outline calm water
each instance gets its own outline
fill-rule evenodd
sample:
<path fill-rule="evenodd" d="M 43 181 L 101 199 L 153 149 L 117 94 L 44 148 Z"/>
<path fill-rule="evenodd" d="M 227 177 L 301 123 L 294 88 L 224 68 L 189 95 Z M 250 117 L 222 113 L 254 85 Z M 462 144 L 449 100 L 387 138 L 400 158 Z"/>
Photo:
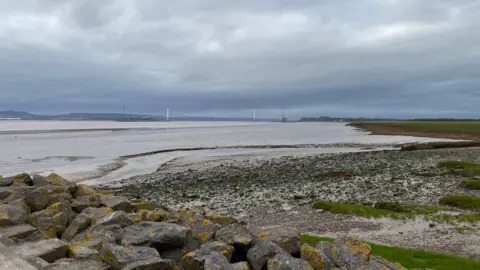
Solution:
<path fill-rule="evenodd" d="M 87 175 L 98 173 L 98 166 L 113 163 L 118 156 L 136 154 L 163 149 L 247 145 L 273 145 L 351 143 L 376 144 L 404 143 L 409 142 L 439 140 L 435 139 L 395 136 L 371 136 L 363 132 L 358 132 L 342 123 L 260 123 L 238 122 L 149 122 L 141 123 L 137 122 L 77 121 L 0 121 L 0 130 L 12 134 L 0 134 L 0 175 L 9 175 L 22 172 L 39 172 L 46 173 L 54 171 L 80 180 Z M 63 129 L 103 129 L 105 128 L 135 128 L 135 130 L 112 131 L 76 132 L 50 132 L 35 134 L 26 134 L 22 131 L 43 131 Z M 178 154 L 172 153 L 169 157 L 161 156 L 148 159 L 155 167 Z M 129 170 L 129 175 L 135 174 Z"/>

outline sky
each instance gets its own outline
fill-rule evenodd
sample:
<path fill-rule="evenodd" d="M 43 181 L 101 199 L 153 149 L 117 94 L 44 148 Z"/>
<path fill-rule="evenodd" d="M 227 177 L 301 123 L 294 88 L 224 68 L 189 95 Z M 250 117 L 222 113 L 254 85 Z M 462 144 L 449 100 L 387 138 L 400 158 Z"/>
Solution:
<path fill-rule="evenodd" d="M 14 0 L 0 0 L 0 110 L 20 110 L 38 113 L 95 112 L 122 112 L 125 105 L 130 113 L 163 114 L 166 108 L 170 108 L 172 116 L 190 115 L 235 117 L 250 116 L 256 108 L 258 117 L 280 117 L 283 107 L 290 118 L 306 116 L 426 117 L 480 117 L 480 1 L 476 0 L 257 0 L 232 1 L 228 0 Z"/>

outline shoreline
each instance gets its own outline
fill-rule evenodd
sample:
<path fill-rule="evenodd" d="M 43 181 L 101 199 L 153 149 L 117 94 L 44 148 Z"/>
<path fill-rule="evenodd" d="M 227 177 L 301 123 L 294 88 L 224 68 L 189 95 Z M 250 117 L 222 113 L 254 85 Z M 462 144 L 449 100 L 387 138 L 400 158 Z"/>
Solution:
<path fill-rule="evenodd" d="M 460 194 L 480 195 L 479 191 L 464 190 L 459 185 L 461 177 L 443 174 L 435 165 L 439 162 L 453 159 L 479 162 L 480 148 L 463 148 L 406 152 L 402 151 L 369 151 L 353 153 L 327 154 L 320 154 L 295 157 L 287 156 L 276 158 L 253 159 L 249 157 L 235 156 L 220 157 L 216 160 L 203 160 L 194 165 L 186 163 L 180 171 L 175 168 L 182 167 L 182 159 L 175 160 L 164 165 L 156 172 L 123 180 L 119 182 L 96 186 L 100 188 L 118 188 L 123 189 L 120 194 L 130 199 L 142 198 L 155 201 L 170 207 L 191 207 L 198 206 L 218 212 L 242 217 L 252 224 L 252 230 L 282 225 L 293 225 L 314 234 L 324 234 L 334 231 L 363 235 L 366 239 L 391 245 L 415 248 L 423 248 L 426 241 L 432 244 L 424 248 L 435 251 L 477 258 L 479 252 L 460 242 L 473 239 L 480 242 L 480 236 L 476 233 L 464 234 L 455 231 L 455 227 L 464 225 L 440 225 L 430 228 L 428 221 L 422 225 L 397 221 L 383 221 L 332 214 L 326 211 L 317 211 L 310 206 L 314 200 L 323 200 L 363 204 L 372 204 L 377 201 L 396 201 L 426 205 L 438 205 L 438 200 L 441 196 Z M 400 228 L 405 230 L 392 234 L 385 230 L 377 235 L 378 228 L 389 227 L 389 231 Z M 403 236 L 409 234 L 417 238 L 407 239 Z M 407 231 L 408 223 L 413 227 Z M 426 177 L 430 173 L 435 175 Z"/>

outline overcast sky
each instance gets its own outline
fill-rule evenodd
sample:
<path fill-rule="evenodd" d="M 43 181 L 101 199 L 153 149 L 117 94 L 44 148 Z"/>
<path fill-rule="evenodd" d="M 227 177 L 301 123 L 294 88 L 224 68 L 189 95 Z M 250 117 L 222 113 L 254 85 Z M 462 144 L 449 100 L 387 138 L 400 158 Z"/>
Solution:
<path fill-rule="evenodd" d="M 409 117 L 443 116 L 480 117 L 480 0 L 245 0 L 241 1 L 217 0 L 0 0 L 0 110 L 9 109 L 45 113 L 76 112 L 121 112 L 124 104 L 131 113 L 163 114 L 164 108 L 170 108 L 173 115 L 246 116 L 255 108 L 259 117 L 278 117 L 283 106 L 290 117 L 329 115 L 340 116 L 386 116 Z"/>

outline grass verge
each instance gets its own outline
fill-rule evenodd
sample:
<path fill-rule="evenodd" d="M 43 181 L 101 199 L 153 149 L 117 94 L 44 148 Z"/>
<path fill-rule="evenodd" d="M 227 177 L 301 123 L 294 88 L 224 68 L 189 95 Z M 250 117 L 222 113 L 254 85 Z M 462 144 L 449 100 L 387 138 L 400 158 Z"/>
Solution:
<path fill-rule="evenodd" d="M 447 270 L 456 269 L 469 270 L 480 269 L 480 262 L 472 259 L 438 253 L 419 250 L 402 248 L 369 243 L 375 256 L 379 256 L 391 262 L 396 262 L 401 264 L 409 269 L 420 268 L 427 268 L 439 270 Z M 324 241 L 333 242 L 335 238 L 313 236 L 302 234 L 300 237 L 303 242 L 315 246 L 317 242 Z"/>
<path fill-rule="evenodd" d="M 323 201 L 318 201 L 313 204 L 313 208 L 327 210 L 333 213 L 358 216 L 368 218 L 388 218 L 400 220 L 411 219 L 415 218 L 418 215 L 422 215 L 427 220 L 435 221 L 441 223 L 449 223 L 454 224 L 460 222 L 476 223 L 480 221 L 480 214 L 463 214 L 453 215 L 438 213 L 442 210 L 446 210 L 439 207 L 417 205 L 403 204 L 396 202 L 384 202 L 378 203 L 373 207 L 363 205 L 351 204 Z M 445 204 L 447 205 L 456 206 L 451 204 Z"/>
<path fill-rule="evenodd" d="M 480 180 L 465 180 L 463 181 L 462 182 L 462 186 L 468 189 L 475 190 L 480 190 Z"/>
<path fill-rule="evenodd" d="M 479 175 L 480 173 L 480 165 L 479 163 L 460 161 L 446 161 L 444 162 L 440 162 L 437 167 L 449 169 L 451 173 L 469 177 Z"/>
<path fill-rule="evenodd" d="M 480 197 L 469 196 L 465 195 L 456 195 L 454 196 L 448 196 L 440 198 L 440 199 L 439 203 L 443 205 L 447 205 L 463 209 L 472 210 L 480 210 Z"/>
<path fill-rule="evenodd" d="M 380 135 L 402 135 L 424 137 L 444 138 L 455 139 L 476 140 L 480 140 L 480 121 L 384 121 L 382 122 L 354 122 L 348 125 L 369 131 L 373 134 Z M 455 145 L 444 144 L 447 146 L 454 147 Z M 469 147 L 466 145 L 456 147 Z M 441 145 L 437 145 L 437 147 L 441 147 Z"/>

